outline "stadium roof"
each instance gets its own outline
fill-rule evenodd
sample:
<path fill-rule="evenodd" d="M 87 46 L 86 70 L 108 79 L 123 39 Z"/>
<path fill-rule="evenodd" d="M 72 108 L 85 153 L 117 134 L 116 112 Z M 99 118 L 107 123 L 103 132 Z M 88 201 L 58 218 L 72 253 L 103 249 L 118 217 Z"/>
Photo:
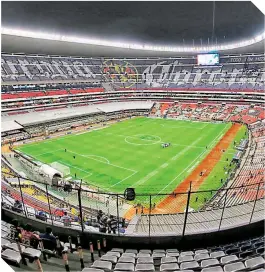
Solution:
<path fill-rule="evenodd" d="M 242 48 L 237 53 L 264 52 L 264 15 L 250 2 L 200 2 L 167 2 L 127 2 L 47 2 L 2 2 L 2 28 L 2 51 L 9 52 L 41 53 L 46 54 L 93 56 L 128 56 L 177 55 L 195 51 L 208 51 L 215 50 L 227 53 L 235 53 L 234 48 Z M 32 33 L 38 34 L 37 38 L 42 37 L 42 39 L 32 39 Z M 21 30 L 27 30 L 26 34 L 22 34 Z M 182 49 L 188 47 L 194 50 Z M 17 30 L 13 33 L 10 29 Z M 241 45 L 237 45 L 240 40 Z M 169 50 L 164 50 L 165 46 Z M 221 45 L 223 49 L 219 50 Z"/>

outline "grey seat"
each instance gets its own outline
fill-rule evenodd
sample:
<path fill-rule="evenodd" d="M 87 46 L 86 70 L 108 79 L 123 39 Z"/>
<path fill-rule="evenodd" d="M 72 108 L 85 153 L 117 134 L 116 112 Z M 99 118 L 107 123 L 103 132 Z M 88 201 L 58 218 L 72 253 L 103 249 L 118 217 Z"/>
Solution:
<path fill-rule="evenodd" d="M 179 252 L 168 252 L 167 254 L 166 252 L 166 257 L 179 257 Z"/>
<path fill-rule="evenodd" d="M 137 254 L 138 252 L 138 250 L 134 249 L 127 249 L 126 248 L 125 253 L 132 253 Z"/>
<path fill-rule="evenodd" d="M 177 249 L 168 249 L 167 248 L 166 253 L 177 253 L 175 252 L 179 253 L 179 250 Z"/>
<path fill-rule="evenodd" d="M 136 254 L 134 253 L 128 253 L 126 252 L 122 254 L 121 257 L 129 257 L 136 258 Z"/>
<path fill-rule="evenodd" d="M 120 253 L 119 252 L 109 251 L 104 255 L 109 255 L 116 256 L 118 259 L 120 257 Z"/>
<path fill-rule="evenodd" d="M 166 253 L 164 249 L 154 249 L 153 251 L 153 255 L 155 253 L 164 253 L 165 254 Z"/>
<path fill-rule="evenodd" d="M 40 258 L 41 254 L 41 251 L 33 248 L 27 247 L 29 248 L 27 248 L 23 251 L 23 255 L 27 257 L 34 258 Z"/>
<path fill-rule="evenodd" d="M 193 256 L 189 255 L 185 255 L 183 256 L 179 256 L 178 261 L 178 263 L 187 262 L 193 261 L 194 260 Z"/>
<path fill-rule="evenodd" d="M 152 254 L 152 257 L 155 259 L 160 259 L 158 258 L 162 259 L 160 258 L 165 257 L 165 253 L 160 252 L 156 252 Z"/>
<path fill-rule="evenodd" d="M 238 259 L 239 258 L 235 255 L 227 255 L 229 256 L 225 256 L 221 258 L 220 263 L 223 265 L 233 262 L 237 261 Z"/>
<path fill-rule="evenodd" d="M 135 268 L 135 272 L 136 271 L 152 272 L 155 271 L 155 268 L 153 264 L 137 264 Z"/>
<path fill-rule="evenodd" d="M 64 246 L 69 248 L 70 250 L 70 243 L 64 243 Z M 72 243 L 72 249 L 75 250 L 76 250 L 76 245 Z"/>
<path fill-rule="evenodd" d="M 202 260 L 201 265 L 202 268 L 206 268 L 207 267 L 219 265 L 219 261 L 216 259 L 205 259 L 207 260 Z"/>
<path fill-rule="evenodd" d="M 121 256 L 118 261 L 118 262 L 125 263 L 131 263 L 135 264 L 135 258 L 134 257 L 126 256 Z"/>
<path fill-rule="evenodd" d="M 200 249 L 202 250 L 197 250 L 194 252 L 196 256 L 198 254 L 203 254 L 208 253 L 208 250 L 206 249 Z"/>
<path fill-rule="evenodd" d="M 180 253 L 180 256 L 185 256 L 189 255 L 193 256 L 194 254 L 194 252 L 192 251 L 184 251 Z"/>
<path fill-rule="evenodd" d="M 4 250 L 1 254 L 1 257 L 5 260 L 7 260 L 17 264 L 19 264 L 22 258 L 19 252 L 9 249 Z"/>
<path fill-rule="evenodd" d="M 177 258 L 175 257 L 163 257 L 161 260 L 161 264 L 172 263 L 177 263 Z"/>
<path fill-rule="evenodd" d="M 258 268 L 260 269 L 251 270 L 251 272 L 265 272 L 265 269 L 263 268 Z"/>
<path fill-rule="evenodd" d="M 180 264 L 180 269 L 183 270 L 192 269 L 196 269 L 200 267 L 197 261 L 192 261 L 190 262 L 184 262 Z"/>
<path fill-rule="evenodd" d="M 121 254 L 125 251 L 121 248 L 112 248 L 111 251 L 114 252 L 119 252 Z"/>
<path fill-rule="evenodd" d="M 224 251 L 218 251 L 210 253 L 210 257 L 213 258 L 220 258 L 225 256 L 225 255 Z"/>
<path fill-rule="evenodd" d="M 18 252 L 19 251 L 17 243 L 11 243 L 7 245 L 6 244 L 6 248 L 13 250 Z M 20 245 L 22 252 L 25 250 L 25 246 L 21 245 Z"/>
<path fill-rule="evenodd" d="M 260 256 L 258 257 L 251 258 L 245 261 L 245 266 L 250 269 L 252 269 L 263 268 L 265 263 L 265 260 L 261 257 Z"/>
<path fill-rule="evenodd" d="M 164 263 L 166 264 L 161 264 L 160 269 L 160 271 L 174 271 L 179 269 L 179 265 L 176 263 Z"/>
<path fill-rule="evenodd" d="M 5 248 L 5 246 L 10 244 L 12 243 L 8 240 L 3 238 L 1 238 L 1 247 L 4 248 Z"/>
<path fill-rule="evenodd" d="M 116 264 L 117 263 L 117 259 L 119 258 L 115 257 L 117 256 L 111 255 L 106 254 L 104 255 L 99 259 L 102 261 L 108 261 L 112 263 L 112 264 Z"/>
<path fill-rule="evenodd" d="M 194 256 L 194 260 L 198 261 L 198 262 L 203 260 L 208 259 L 210 258 L 208 253 L 199 253 L 201 254 L 197 254 Z"/>
<path fill-rule="evenodd" d="M 85 268 L 81 271 L 84 272 L 104 272 L 104 270 L 92 268 Z"/>
<path fill-rule="evenodd" d="M 154 262 L 152 257 L 141 257 L 137 259 L 137 263 L 138 263 L 141 264 L 139 263 L 148 264 L 153 264 Z"/>
<path fill-rule="evenodd" d="M 143 258 L 150 257 L 150 254 L 148 253 L 138 253 L 136 257 L 137 258 Z"/>
<path fill-rule="evenodd" d="M 202 272 L 223 272 L 224 271 L 222 267 L 220 266 L 213 266 L 215 267 L 204 268 L 200 271 Z"/>
<path fill-rule="evenodd" d="M 134 271 L 134 264 L 132 263 L 120 263 L 118 262 L 115 267 L 114 270 L 115 271 Z"/>
<path fill-rule="evenodd" d="M 149 249 L 141 249 L 139 252 L 139 253 L 152 254 L 152 251 Z"/>
<path fill-rule="evenodd" d="M 224 266 L 224 272 L 231 272 L 246 271 L 245 265 L 241 262 L 237 262 L 233 263 L 227 264 Z"/>
<path fill-rule="evenodd" d="M 96 261 L 95 261 L 91 267 L 94 268 L 101 269 L 105 271 L 111 271 L 112 267 L 112 263 L 108 261 L 104 261 L 98 260 Z"/>

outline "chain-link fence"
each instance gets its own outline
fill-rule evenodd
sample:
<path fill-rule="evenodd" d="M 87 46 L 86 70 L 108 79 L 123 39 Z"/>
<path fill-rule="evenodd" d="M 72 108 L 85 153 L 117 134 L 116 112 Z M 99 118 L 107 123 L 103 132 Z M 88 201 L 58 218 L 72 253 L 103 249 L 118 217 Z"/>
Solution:
<path fill-rule="evenodd" d="M 263 216 L 264 210 L 263 200 L 264 194 L 264 182 L 246 185 L 225 187 L 217 190 L 193 191 L 192 184 L 187 192 L 173 192 L 169 194 L 136 194 L 135 201 L 127 201 L 124 195 L 120 194 L 102 192 L 97 188 L 89 188 L 81 184 L 69 186 L 61 185 L 52 186 L 44 183 L 31 180 L 9 173 L 2 173 L 2 181 L 1 185 L 2 195 L 2 206 L 36 219 L 44 221 L 52 225 L 59 225 L 94 232 L 98 231 L 120 235 L 128 234 L 161 235 L 172 233 L 183 235 L 211 229 L 220 230 L 232 224 L 241 224 L 255 222 L 258 218 Z"/>

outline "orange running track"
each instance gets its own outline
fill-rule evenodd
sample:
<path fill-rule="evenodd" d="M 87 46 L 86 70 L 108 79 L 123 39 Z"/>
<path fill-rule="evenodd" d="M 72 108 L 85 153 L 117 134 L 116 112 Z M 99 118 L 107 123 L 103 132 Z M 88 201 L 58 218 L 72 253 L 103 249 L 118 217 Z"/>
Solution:
<path fill-rule="evenodd" d="M 176 193 L 181 193 L 188 192 L 190 187 L 190 181 L 192 181 L 192 191 L 197 191 L 201 185 L 219 161 L 223 154 L 222 150 L 226 150 L 229 146 L 233 140 L 236 134 L 242 125 L 235 123 L 230 128 L 225 134 L 222 138 L 217 144 L 203 160 L 192 172 L 184 181 L 179 184 L 173 192 Z M 172 213 L 183 212 L 186 206 L 187 200 L 187 194 L 179 194 L 175 196 L 173 194 L 168 196 L 157 205 L 156 208 L 152 209 L 151 214 L 165 214 Z M 129 220 L 135 215 L 135 208 L 130 208 L 124 216 L 124 217 Z M 144 214 L 149 214 L 149 209 L 146 208 L 143 210 Z M 203 176 L 199 176 L 201 172 L 204 172 Z"/>

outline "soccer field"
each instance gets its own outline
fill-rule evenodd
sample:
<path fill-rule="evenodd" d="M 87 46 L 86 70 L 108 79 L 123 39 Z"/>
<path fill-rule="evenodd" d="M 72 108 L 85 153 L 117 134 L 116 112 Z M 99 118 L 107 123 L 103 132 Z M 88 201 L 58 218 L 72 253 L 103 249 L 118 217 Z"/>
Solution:
<path fill-rule="evenodd" d="M 231 126 L 231 124 L 197 122 L 146 118 L 140 117 L 116 123 L 98 130 L 89 131 L 84 133 L 75 135 L 73 134 L 61 137 L 34 143 L 26 144 L 19 147 L 17 149 L 39 161 L 50 164 L 54 162 L 58 162 L 70 168 L 71 174 L 91 185 L 99 187 L 105 191 L 123 193 L 126 188 L 131 187 L 135 188 L 137 194 L 146 193 L 151 193 L 155 194 L 164 193 L 171 193 L 181 181 L 191 173 L 191 172 L 216 144 Z M 171 146 L 167 148 L 162 148 L 160 144 L 170 142 Z"/>

